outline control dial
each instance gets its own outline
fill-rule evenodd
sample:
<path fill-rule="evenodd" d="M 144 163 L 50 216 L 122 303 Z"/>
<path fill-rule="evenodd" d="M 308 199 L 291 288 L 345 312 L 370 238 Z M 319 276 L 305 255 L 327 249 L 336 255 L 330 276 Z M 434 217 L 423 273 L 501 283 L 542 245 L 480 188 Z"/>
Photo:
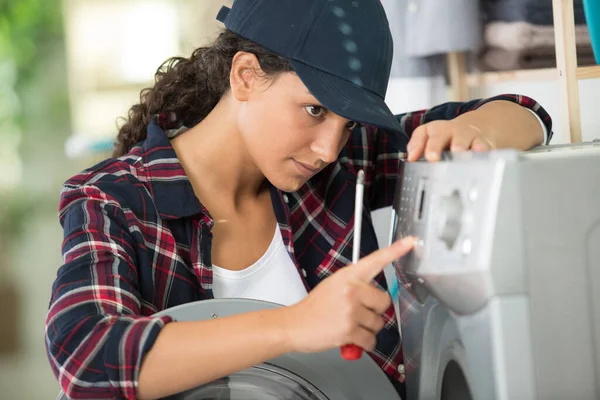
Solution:
<path fill-rule="evenodd" d="M 459 192 L 456 189 L 452 194 L 442 197 L 440 203 L 440 209 L 438 234 L 438 238 L 445 243 L 448 249 L 451 250 L 459 236 L 461 230 L 462 224 L 463 206 Z"/>

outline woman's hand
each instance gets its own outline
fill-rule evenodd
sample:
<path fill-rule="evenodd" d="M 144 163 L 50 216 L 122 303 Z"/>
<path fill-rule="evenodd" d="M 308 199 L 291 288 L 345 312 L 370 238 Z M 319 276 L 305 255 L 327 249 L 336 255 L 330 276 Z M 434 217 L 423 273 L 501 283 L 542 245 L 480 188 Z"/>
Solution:
<path fill-rule="evenodd" d="M 360 260 L 357 264 L 341 269 L 323 281 L 300 302 L 287 308 L 285 325 L 288 339 L 295 352 L 318 352 L 348 344 L 354 344 L 369 352 L 377 345 L 375 336 L 384 326 L 384 321 L 381 316 L 391 305 L 392 301 L 388 293 L 379 289 L 372 284 L 372 280 L 390 263 L 408 253 L 414 247 L 414 239 L 405 238 Z"/>
<path fill-rule="evenodd" d="M 442 152 L 448 150 L 455 152 L 470 150 L 475 151 L 487 151 L 498 148 L 511 148 L 526 150 L 543 142 L 543 128 L 531 112 L 518 104 L 507 101 L 495 101 L 486 104 L 476 110 L 465 113 L 451 120 L 437 120 L 422 125 L 415 129 L 407 146 L 408 156 L 408 161 L 415 161 L 424 156 L 427 161 L 436 161 L 440 160 Z"/>

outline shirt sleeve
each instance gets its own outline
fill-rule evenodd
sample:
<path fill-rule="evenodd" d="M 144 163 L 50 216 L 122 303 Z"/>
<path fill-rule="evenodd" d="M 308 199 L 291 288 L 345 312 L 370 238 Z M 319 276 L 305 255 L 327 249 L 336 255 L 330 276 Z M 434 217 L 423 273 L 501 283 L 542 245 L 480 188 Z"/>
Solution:
<path fill-rule="evenodd" d="M 509 101 L 520 105 L 534 112 L 540 119 L 547 130 L 547 137 L 546 144 L 549 143 L 552 137 L 552 119 L 543 107 L 533 99 L 526 96 L 505 94 L 485 99 L 474 100 L 467 102 L 450 102 L 431 108 L 403 114 L 397 116 L 403 128 L 409 137 L 414 130 L 422 124 L 436 120 L 449 120 L 467 112 L 475 110 L 490 102 L 500 100 Z"/>
<path fill-rule="evenodd" d="M 140 297 L 137 291 L 136 244 L 129 231 L 126 213 L 114 199 L 94 186 L 84 186 L 62 192 L 59 217 L 64 230 L 64 238 L 62 249 L 64 263 L 58 271 L 53 287 L 45 328 L 45 344 L 52 369 L 67 396 L 74 399 L 105 398 L 135 399 L 137 395 L 138 375 L 143 357 L 153 344 L 163 326 L 172 320 L 168 317 L 145 317 L 140 315 Z"/>
<path fill-rule="evenodd" d="M 365 169 L 365 199 L 372 210 L 390 206 L 393 202 L 397 177 L 404 164 L 400 160 L 400 154 L 406 151 L 406 146 L 410 137 L 416 128 L 423 124 L 436 120 L 449 120 L 467 112 L 475 110 L 487 103 L 499 100 L 511 101 L 524 107 L 535 113 L 545 128 L 545 143 L 549 144 L 552 137 L 552 121 L 549 115 L 538 102 L 528 97 L 519 95 L 501 95 L 490 98 L 474 100 L 467 102 L 450 102 L 428 109 L 397 115 L 399 122 L 407 135 L 397 135 L 383 130 L 368 126 L 363 128 L 359 134 L 353 134 L 341 161 L 349 162 L 355 170 L 360 166 Z"/>
<path fill-rule="evenodd" d="M 536 118 L 541 126 L 541 127 L 543 131 L 543 145 L 548 145 L 549 143 L 548 133 L 548 129 L 540 117 L 537 113 L 530 109 L 528 109 Z"/>

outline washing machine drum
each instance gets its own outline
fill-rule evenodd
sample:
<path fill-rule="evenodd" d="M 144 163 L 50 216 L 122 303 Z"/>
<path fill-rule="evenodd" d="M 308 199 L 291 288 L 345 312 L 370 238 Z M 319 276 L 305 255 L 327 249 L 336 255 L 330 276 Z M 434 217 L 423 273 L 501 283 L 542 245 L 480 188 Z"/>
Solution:
<path fill-rule="evenodd" d="M 218 380 L 211 383 L 170 398 L 197 400 L 252 400 L 256 399 L 269 400 L 326 400 L 327 398 L 320 390 L 300 377 L 292 374 L 288 371 L 269 364 L 263 364 Z"/>
<path fill-rule="evenodd" d="M 187 391 L 168 397 L 168 399 L 189 400 L 375 400 L 401 400 L 391 383 L 375 362 L 366 353 L 357 361 L 346 361 L 340 355 L 339 348 L 314 354 L 289 353 L 220 379 Z M 242 299 L 214 299 L 185 304 L 162 311 L 156 316 L 170 316 L 179 321 L 192 321 L 213 319 L 242 313 L 275 308 L 281 306 L 272 303 Z"/>

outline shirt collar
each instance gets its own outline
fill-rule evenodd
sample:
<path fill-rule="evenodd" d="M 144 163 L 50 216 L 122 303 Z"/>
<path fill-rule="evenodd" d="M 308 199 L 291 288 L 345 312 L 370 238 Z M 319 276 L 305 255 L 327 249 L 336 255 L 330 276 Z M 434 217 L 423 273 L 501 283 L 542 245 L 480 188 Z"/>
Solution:
<path fill-rule="evenodd" d="M 147 128 L 147 136 L 142 145 L 143 168 L 151 188 L 154 201 L 161 218 L 166 219 L 176 219 L 190 217 L 196 215 L 201 215 L 200 222 L 210 228 L 215 224 L 207 209 L 200 202 L 196 196 L 192 186 L 170 142 L 171 139 L 189 129 L 185 124 L 181 123 L 174 113 L 170 114 L 158 114 L 153 117 Z M 283 200 L 289 197 L 271 184 L 269 184 L 274 209 L 278 222 L 285 225 L 289 223 L 288 208 Z"/>
<path fill-rule="evenodd" d="M 195 195 L 193 188 L 170 142 L 170 138 L 186 130 L 184 126 L 167 126 L 169 122 L 163 124 L 165 115 L 157 115 L 151 121 L 147 129 L 147 137 L 141 146 L 142 152 L 143 169 L 151 188 L 154 201 L 161 218 L 166 219 L 176 219 L 194 216 L 199 214 L 202 216 L 201 221 L 210 227 L 214 224 L 208 212 Z M 168 130 L 164 130 L 160 125 L 165 126 Z"/>

